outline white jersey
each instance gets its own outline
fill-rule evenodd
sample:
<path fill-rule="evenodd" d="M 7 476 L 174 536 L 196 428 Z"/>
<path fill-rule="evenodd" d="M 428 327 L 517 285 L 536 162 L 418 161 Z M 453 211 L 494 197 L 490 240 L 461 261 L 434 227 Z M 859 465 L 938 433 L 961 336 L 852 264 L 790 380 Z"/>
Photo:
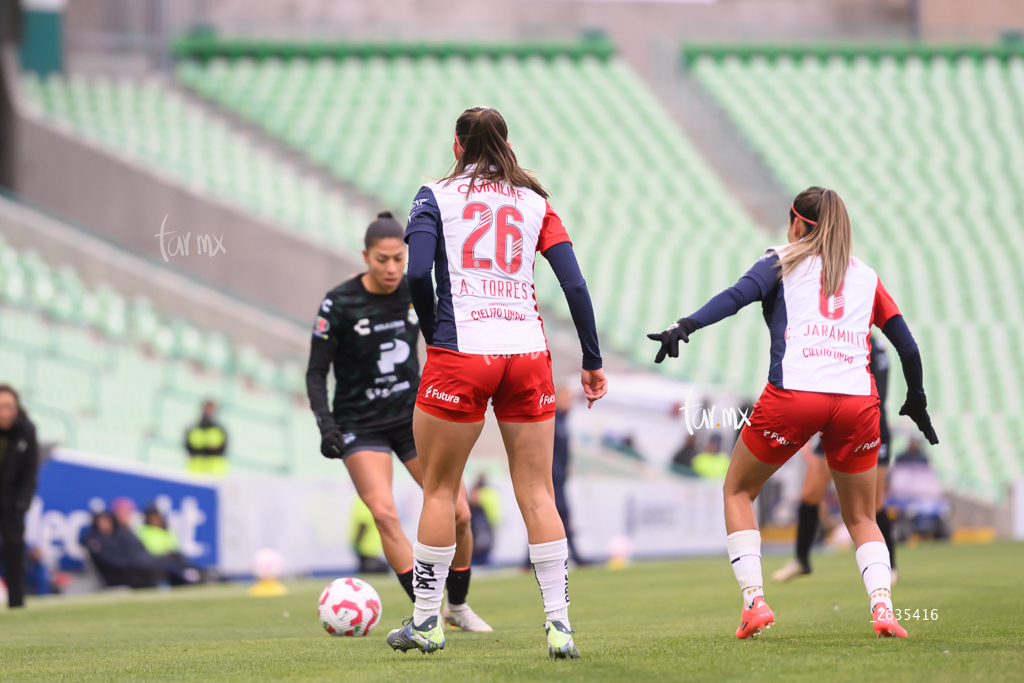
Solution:
<path fill-rule="evenodd" d="M 437 236 L 439 245 L 435 259 L 435 274 L 438 299 L 432 345 L 464 353 L 504 355 L 547 351 L 547 344 L 542 321 L 537 309 L 533 277 L 536 253 L 570 240 L 560 220 L 545 199 L 528 188 L 517 188 L 478 179 L 468 197 L 469 176 L 465 175 L 451 182 L 441 181 L 422 186 L 413 205 L 406 233 L 426 231 Z"/>
<path fill-rule="evenodd" d="M 765 317 L 771 331 L 772 349 L 769 382 L 778 388 L 850 395 L 871 395 L 876 393 L 869 370 L 870 329 L 873 324 L 881 328 L 892 316 L 900 314 L 897 306 L 882 284 L 876 272 L 856 257 L 851 258 L 841 290 L 831 297 L 823 296 L 821 257 L 809 257 L 787 276 L 777 280 L 773 289 L 763 300 Z M 771 248 L 766 254 L 764 265 L 771 267 L 790 245 Z"/>

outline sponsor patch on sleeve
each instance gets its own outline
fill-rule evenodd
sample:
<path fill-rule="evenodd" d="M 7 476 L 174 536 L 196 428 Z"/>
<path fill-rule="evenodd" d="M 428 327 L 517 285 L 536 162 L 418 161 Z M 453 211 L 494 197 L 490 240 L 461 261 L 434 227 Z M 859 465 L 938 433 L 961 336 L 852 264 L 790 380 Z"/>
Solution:
<path fill-rule="evenodd" d="M 313 331 L 313 335 L 322 339 L 327 339 L 330 328 L 330 324 L 328 320 L 322 316 L 318 316 L 314 322 Z"/>

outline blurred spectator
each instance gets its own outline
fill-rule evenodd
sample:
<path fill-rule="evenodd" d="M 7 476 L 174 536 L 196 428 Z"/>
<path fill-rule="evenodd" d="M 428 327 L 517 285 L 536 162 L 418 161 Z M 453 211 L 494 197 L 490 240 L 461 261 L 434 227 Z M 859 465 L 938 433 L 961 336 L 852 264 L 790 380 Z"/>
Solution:
<path fill-rule="evenodd" d="M 697 453 L 697 439 L 695 434 L 688 434 L 687 438 L 673 456 L 670 466 L 670 469 L 675 473 L 687 476 L 695 476 L 692 467 L 692 463 L 693 459 Z"/>
<path fill-rule="evenodd" d="M 895 459 L 895 464 L 911 464 L 916 463 L 928 465 L 929 462 L 927 457 L 920 447 L 920 441 L 915 438 L 911 438 L 906 450 Z"/>
<path fill-rule="evenodd" d="M 175 534 L 167 528 L 167 522 L 155 505 L 149 505 L 144 514 L 144 521 L 136 533 L 146 550 L 155 557 L 167 575 L 171 585 L 180 585 L 197 583 L 202 580 L 202 575 L 180 551 L 179 541 Z"/>
<path fill-rule="evenodd" d="M 383 544 L 372 514 L 370 510 L 360 497 L 356 495 L 350 517 L 350 539 L 353 548 L 359 560 L 359 573 L 386 573 L 389 569 L 389 564 L 382 558 L 383 552 Z"/>
<path fill-rule="evenodd" d="M 109 513 L 102 511 L 95 514 L 92 525 L 84 530 L 80 541 L 82 546 L 86 548 L 104 583 L 108 586 L 128 586 L 134 588 L 148 588 L 157 586 L 165 579 L 164 572 L 156 559 L 145 548 L 137 536 L 128 527 L 117 523 Z M 120 517 L 124 518 L 126 507 L 122 505 Z M 129 518 L 131 510 L 127 509 Z"/>
<path fill-rule="evenodd" d="M 569 436 L 567 418 L 572 405 L 572 392 L 567 386 L 560 386 L 556 393 L 555 431 L 552 470 L 552 476 L 556 508 L 563 524 L 566 536 L 570 556 L 577 565 L 584 565 L 588 563 L 578 556 L 575 548 L 573 532 L 570 519 L 570 513 L 565 493 L 565 489 L 570 455 L 569 450 Z"/>
<path fill-rule="evenodd" d="M 189 455 L 188 470 L 196 473 L 217 476 L 225 476 L 228 470 L 227 460 L 225 455 L 228 437 L 226 431 L 216 420 L 217 406 L 213 400 L 206 400 L 203 405 L 201 419 L 197 425 L 188 430 L 185 441 Z"/>
<path fill-rule="evenodd" d="M 724 479 L 728 468 L 730 459 L 728 455 L 722 451 L 722 438 L 720 434 L 714 433 L 708 439 L 704 451 L 693 458 L 691 466 L 694 472 L 702 478 L 715 479 Z"/>
<path fill-rule="evenodd" d="M 41 561 L 42 555 L 39 548 L 25 544 L 23 559 L 24 592 L 30 595 L 46 595 L 56 591 L 56 587 L 51 579 L 50 572 Z M 0 576 L 6 580 L 6 575 L 0 566 Z"/>
<path fill-rule="evenodd" d="M 469 494 L 468 500 L 471 513 L 471 525 L 473 536 L 473 549 L 472 564 L 487 564 L 493 547 L 495 532 L 501 520 L 501 510 L 500 497 L 497 491 L 488 485 L 486 475 L 481 472 Z"/>
<path fill-rule="evenodd" d="M 612 431 L 609 431 L 601 436 L 601 443 L 603 447 L 616 451 L 628 457 L 639 460 L 643 459 L 637 448 L 636 450 L 634 439 L 632 434 L 624 434 Z"/>
<path fill-rule="evenodd" d="M 9 385 L 0 385 L 0 536 L 3 546 L 2 561 L 8 587 L 8 603 L 11 608 L 23 606 L 24 586 L 25 516 L 35 493 L 38 471 L 38 449 L 35 426 L 21 407 L 17 393 Z"/>

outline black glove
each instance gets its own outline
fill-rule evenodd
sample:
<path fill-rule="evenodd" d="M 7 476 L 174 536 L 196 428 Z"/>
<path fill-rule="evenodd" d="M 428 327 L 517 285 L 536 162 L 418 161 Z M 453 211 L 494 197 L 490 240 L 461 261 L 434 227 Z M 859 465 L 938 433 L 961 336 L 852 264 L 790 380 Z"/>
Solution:
<path fill-rule="evenodd" d="M 899 411 L 899 415 L 909 416 L 915 423 L 931 445 L 937 445 L 939 442 L 937 435 L 932 425 L 930 417 L 926 409 L 927 403 L 926 397 L 923 391 L 918 392 L 908 392 L 907 398 L 904 404 Z"/>
<path fill-rule="evenodd" d="M 656 355 L 655 362 L 660 363 L 665 359 L 666 355 L 673 358 L 677 358 L 679 354 L 679 340 L 688 343 L 690 335 L 700 327 L 695 321 L 689 318 L 681 318 L 663 332 L 647 334 L 648 338 L 661 343 L 661 347 Z"/>
<path fill-rule="evenodd" d="M 322 455 L 328 458 L 342 458 L 346 448 L 342 432 L 334 423 L 324 427 L 321 431 L 322 436 L 321 449 Z"/>

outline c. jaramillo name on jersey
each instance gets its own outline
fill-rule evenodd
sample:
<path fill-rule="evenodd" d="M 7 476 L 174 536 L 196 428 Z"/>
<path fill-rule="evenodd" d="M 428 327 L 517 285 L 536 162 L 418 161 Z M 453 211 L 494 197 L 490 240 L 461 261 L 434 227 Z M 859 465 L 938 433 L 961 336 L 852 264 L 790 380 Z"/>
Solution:
<path fill-rule="evenodd" d="M 808 324 L 805 329 L 802 336 L 807 337 L 827 338 L 833 341 L 851 343 L 870 351 L 869 335 L 849 329 L 844 329 L 834 325 L 826 325 Z M 794 338 L 791 327 L 786 332 L 786 339 Z"/>

